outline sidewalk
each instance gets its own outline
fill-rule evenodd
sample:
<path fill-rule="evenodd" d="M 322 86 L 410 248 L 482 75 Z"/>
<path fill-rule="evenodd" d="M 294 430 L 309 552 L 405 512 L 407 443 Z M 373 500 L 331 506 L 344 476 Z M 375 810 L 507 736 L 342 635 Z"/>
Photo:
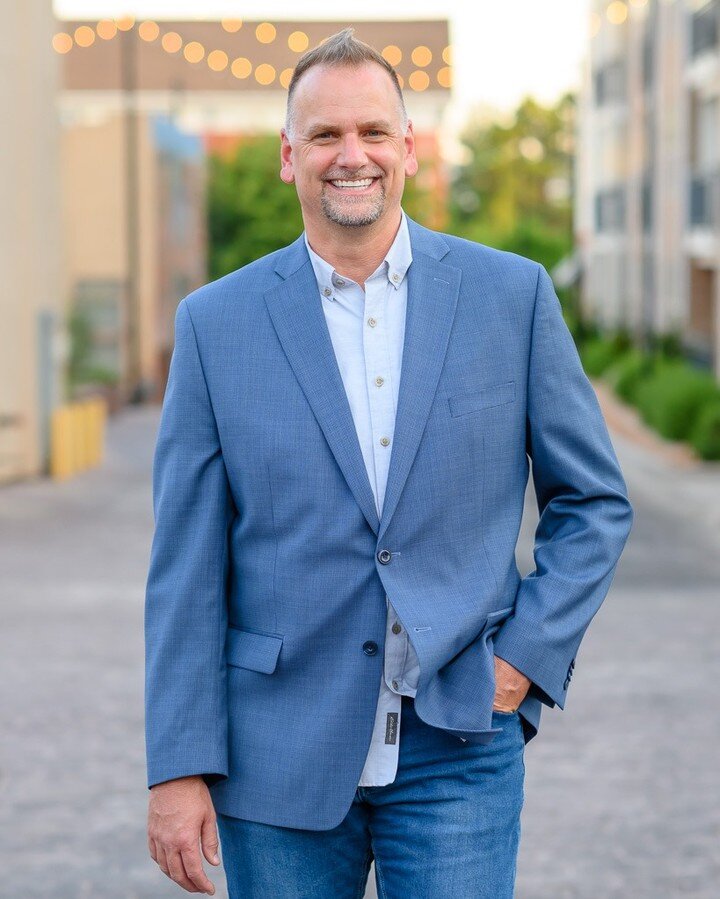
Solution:
<path fill-rule="evenodd" d="M 702 461 L 689 445 L 664 439 L 646 425 L 635 408 L 623 403 L 607 385 L 598 380 L 591 380 L 597 396 L 623 470 L 632 471 L 632 493 L 642 493 L 649 503 L 673 512 L 682 507 L 694 513 L 707 528 L 715 529 L 720 540 L 720 461 Z"/>

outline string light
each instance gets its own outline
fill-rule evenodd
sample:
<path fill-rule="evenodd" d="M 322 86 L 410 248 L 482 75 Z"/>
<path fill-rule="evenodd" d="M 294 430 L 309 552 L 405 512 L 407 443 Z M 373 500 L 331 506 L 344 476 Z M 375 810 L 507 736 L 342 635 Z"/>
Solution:
<path fill-rule="evenodd" d="M 95 40 L 95 30 L 86 25 L 82 25 L 75 29 L 74 37 L 75 43 L 79 46 L 85 48 L 91 46 Z"/>
<path fill-rule="evenodd" d="M 106 19 L 97 22 L 96 31 L 99 37 L 104 40 L 111 40 L 116 36 L 118 29 L 114 21 Z"/>
<path fill-rule="evenodd" d="M 196 41 L 190 41 L 185 47 L 183 52 L 186 60 L 191 63 L 195 64 L 200 62 L 204 57 L 205 53 L 205 49 L 203 45 Z"/>
<path fill-rule="evenodd" d="M 301 53 L 305 51 L 309 45 L 309 38 L 303 31 L 293 31 L 288 38 L 288 46 L 291 51 Z"/>
<path fill-rule="evenodd" d="M 66 54 L 73 48 L 73 38 L 67 33 L 61 32 L 54 35 L 52 41 L 53 50 L 61 54 Z"/>
<path fill-rule="evenodd" d="M 420 68 L 424 68 L 430 64 L 432 60 L 432 53 L 427 46 L 422 45 L 414 48 L 411 54 L 411 58 L 414 65 Z"/>
<path fill-rule="evenodd" d="M 121 32 L 128 32 L 136 28 L 139 38 L 148 43 L 158 40 L 163 50 L 171 56 L 183 50 L 183 59 L 195 66 L 204 59 L 211 70 L 219 73 L 228 70 L 237 79 L 247 79 L 253 72 L 258 85 L 267 86 L 277 81 L 286 89 L 292 77 L 293 68 L 285 68 L 278 74 L 274 66 L 264 62 L 255 65 L 246 57 L 236 57 L 231 64 L 228 55 L 223 49 L 208 50 L 198 41 L 185 42 L 177 31 L 162 32 L 159 24 L 151 19 L 137 22 L 134 16 L 127 15 L 116 19 L 101 19 L 95 25 L 81 24 L 75 29 L 74 36 L 65 32 L 57 32 L 52 39 L 52 48 L 63 56 L 75 48 L 83 49 L 94 44 L 96 36 L 105 41 L 111 41 Z M 407 79 L 409 88 L 420 93 L 430 87 L 430 75 L 422 70 L 432 63 L 433 53 L 426 45 L 419 45 L 412 50 L 411 59 L 416 68 Z M 435 76 L 438 86 L 447 89 L 452 85 L 451 59 L 452 46 L 445 46 L 441 55 L 446 65 L 438 70 Z M 287 38 L 288 49 L 296 53 L 303 53 L 309 47 L 309 37 L 304 31 L 294 31 Z M 261 44 L 271 44 L 277 37 L 277 30 L 272 23 L 262 22 L 255 27 L 255 37 Z M 382 56 L 395 67 L 403 60 L 403 52 L 397 45 L 391 44 L 382 49 Z M 242 19 L 223 19 L 221 23 L 224 30 L 232 35 L 244 27 Z M 401 89 L 405 86 L 405 79 L 398 74 Z M 615 5 L 626 6 L 621 2 L 615 0 Z"/>
<path fill-rule="evenodd" d="M 402 51 L 395 45 L 388 45 L 383 49 L 381 54 L 389 64 L 395 67 L 402 61 Z"/>
<path fill-rule="evenodd" d="M 606 17 L 611 24 L 622 24 L 628 19 L 628 8 L 626 4 L 623 0 L 613 0 L 606 9 Z"/>
<path fill-rule="evenodd" d="M 276 29 L 271 23 L 263 22 L 256 27 L 255 34 L 257 39 L 260 43 L 267 44 L 271 43 L 275 40 L 276 34 Z"/>
<path fill-rule="evenodd" d="M 141 23 L 138 28 L 138 31 L 140 38 L 147 42 L 153 42 L 158 38 L 160 31 L 159 25 L 156 22 L 147 20 Z"/>
<path fill-rule="evenodd" d="M 224 71 L 228 67 L 229 60 L 227 55 L 224 51 L 215 49 L 209 53 L 207 59 L 207 63 L 210 69 L 216 72 Z"/>

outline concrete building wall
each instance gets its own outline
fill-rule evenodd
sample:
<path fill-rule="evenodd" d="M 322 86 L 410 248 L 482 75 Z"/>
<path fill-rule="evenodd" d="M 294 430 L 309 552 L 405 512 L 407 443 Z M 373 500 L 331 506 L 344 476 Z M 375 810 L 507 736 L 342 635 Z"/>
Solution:
<path fill-rule="evenodd" d="M 55 107 L 58 82 L 58 61 L 50 45 L 55 26 L 50 0 L 28 0 L 7 5 L 0 40 L 0 119 L 11 126 L 4 128 L 0 148 L 0 318 L 3 324 L 0 330 L 0 483 L 42 473 L 46 463 L 51 410 L 63 398 L 61 380 L 63 353 L 62 251 L 59 218 L 59 180 L 58 126 Z"/>

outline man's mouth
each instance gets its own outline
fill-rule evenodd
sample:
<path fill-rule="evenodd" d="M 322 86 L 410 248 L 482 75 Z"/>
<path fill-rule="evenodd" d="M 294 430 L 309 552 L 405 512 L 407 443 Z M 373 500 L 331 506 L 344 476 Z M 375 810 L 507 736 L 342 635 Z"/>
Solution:
<path fill-rule="evenodd" d="M 370 188 L 378 178 L 376 177 L 369 177 L 371 178 L 357 179 L 332 179 L 328 181 L 332 186 L 339 190 L 356 191 L 361 191 Z"/>

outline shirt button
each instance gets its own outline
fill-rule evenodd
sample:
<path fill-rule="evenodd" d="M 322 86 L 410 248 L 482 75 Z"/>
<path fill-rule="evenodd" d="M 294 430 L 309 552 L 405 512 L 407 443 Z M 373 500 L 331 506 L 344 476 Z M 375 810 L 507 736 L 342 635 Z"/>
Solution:
<path fill-rule="evenodd" d="M 397 690 L 398 688 L 398 681 L 394 680 L 393 679 L 392 684 L 393 689 Z"/>
<path fill-rule="evenodd" d="M 375 327 L 376 323 L 377 325 L 377 321 L 375 318 L 371 317 L 367 320 L 368 325 L 371 327 Z"/>
<path fill-rule="evenodd" d="M 334 283 L 335 283 L 335 285 L 339 287 L 343 287 L 345 285 L 345 281 L 341 279 L 336 279 Z"/>
<path fill-rule="evenodd" d="M 397 273 L 393 273 L 391 276 L 392 280 L 397 283 L 400 279 L 400 275 Z"/>
<path fill-rule="evenodd" d="M 384 378 L 380 376 L 376 377 L 375 382 L 377 386 L 382 386 L 384 382 Z"/>
<path fill-rule="evenodd" d="M 382 437 L 381 439 L 380 437 L 380 444 L 384 446 L 388 446 L 390 443 L 390 439 L 386 437 Z"/>
<path fill-rule="evenodd" d="M 399 623 L 395 622 L 392 626 L 392 630 L 394 634 L 398 634 L 401 633 L 402 629 L 401 625 Z"/>
<path fill-rule="evenodd" d="M 326 287 L 326 288 L 323 289 L 323 295 L 327 297 L 331 296 L 332 292 L 331 289 Z"/>

